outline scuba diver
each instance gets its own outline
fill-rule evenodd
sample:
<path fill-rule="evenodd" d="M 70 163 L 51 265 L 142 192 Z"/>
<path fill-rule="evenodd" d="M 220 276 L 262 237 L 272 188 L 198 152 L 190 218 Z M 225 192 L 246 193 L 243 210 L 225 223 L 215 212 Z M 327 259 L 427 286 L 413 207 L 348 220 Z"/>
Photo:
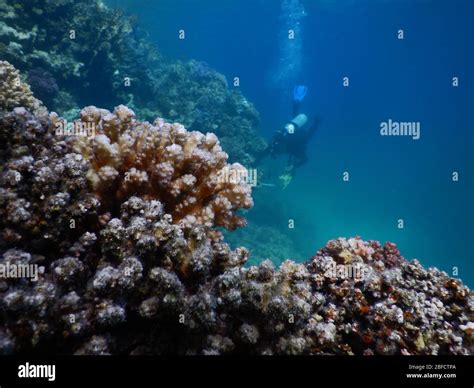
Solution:
<path fill-rule="evenodd" d="M 257 166 L 266 156 L 271 156 L 273 159 L 280 155 L 288 154 L 288 160 L 284 175 L 278 177 L 282 182 L 284 188 L 286 188 L 294 176 L 296 169 L 306 163 L 308 159 L 306 152 L 307 145 L 314 134 L 317 128 L 318 121 L 316 120 L 309 125 L 308 118 L 305 114 L 300 112 L 301 105 L 308 89 L 306 86 L 295 86 L 293 93 L 293 119 L 287 123 L 284 127 L 276 132 L 270 143 L 257 157 L 255 163 Z"/>

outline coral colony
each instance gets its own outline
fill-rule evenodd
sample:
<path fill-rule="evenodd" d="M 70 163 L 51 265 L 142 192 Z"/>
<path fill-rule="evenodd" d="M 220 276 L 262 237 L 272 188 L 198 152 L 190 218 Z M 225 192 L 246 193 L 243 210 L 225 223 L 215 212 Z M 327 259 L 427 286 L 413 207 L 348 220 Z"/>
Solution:
<path fill-rule="evenodd" d="M 405 261 L 394 244 L 351 238 L 333 239 L 304 264 L 286 260 L 277 269 L 269 259 L 256 266 L 245 266 L 249 254 L 246 248 L 231 250 L 222 237 L 221 228 L 232 230 L 246 225 L 238 211 L 252 207 L 251 185 L 244 179 L 218 179 L 222 177 L 247 177 L 244 166 L 235 161 L 231 164 L 216 135 L 187 129 L 183 125 L 156 118 L 151 122 L 139 120 L 132 109 L 121 104 L 112 111 L 89 106 L 82 109 L 72 128 L 92 128 L 94 133 L 58 132 L 68 121 L 43 106 L 10 63 L 0 61 L 0 251 L 2 268 L 43 268 L 36 278 L 9 276 L 0 277 L 0 354 L 48 353 L 93 354 L 367 354 L 473 354 L 474 298 L 468 287 L 435 268 L 424 269 L 418 261 Z M 192 70 L 201 77 L 214 77 L 213 72 L 200 62 Z"/>

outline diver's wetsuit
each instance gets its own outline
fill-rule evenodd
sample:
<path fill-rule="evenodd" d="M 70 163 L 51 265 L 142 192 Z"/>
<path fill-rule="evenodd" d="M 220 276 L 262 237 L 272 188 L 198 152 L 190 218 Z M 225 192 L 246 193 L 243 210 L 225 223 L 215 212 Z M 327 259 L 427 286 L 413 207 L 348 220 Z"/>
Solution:
<path fill-rule="evenodd" d="M 296 126 L 293 133 L 288 133 L 286 129 L 278 130 L 275 134 L 270 144 L 257 157 L 255 163 L 257 166 L 265 157 L 270 156 L 273 158 L 283 154 L 288 154 L 289 157 L 287 165 L 293 173 L 296 168 L 304 164 L 308 159 L 306 152 L 307 145 L 317 129 L 317 122 L 315 119 L 310 125 L 308 129 L 301 128 Z M 295 101 L 293 105 L 293 116 L 295 117 L 301 113 L 300 110 L 301 102 Z"/>

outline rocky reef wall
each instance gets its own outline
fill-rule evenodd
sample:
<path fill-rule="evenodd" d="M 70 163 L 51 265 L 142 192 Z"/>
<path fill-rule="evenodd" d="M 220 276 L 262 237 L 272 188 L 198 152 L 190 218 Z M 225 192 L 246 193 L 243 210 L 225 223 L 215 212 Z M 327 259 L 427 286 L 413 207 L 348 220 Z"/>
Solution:
<path fill-rule="evenodd" d="M 135 20 L 119 11 L 108 7 L 98 0 L 30 0 L 19 2 L 11 0 L 2 0 L 0 4 L 0 60 L 7 60 L 21 71 L 37 97 L 42 99 L 46 106 L 68 119 L 76 118 L 80 108 L 89 104 L 110 108 L 123 104 L 134 110 L 141 119 L 152 121 L 157 117 L 162 117 L 168 121 L 181 123 L 191 130 L 211 130 L 217 134 L 233 162 L 238 161 L 247 166 L 253 162 L 256 154 L 265 147 L 265 142 L 258 132 L 259 116 L 255 108 L 236 88 L 230 89 L 224 76 L 211 69 L 206 63 L 192 60 L 187 62 L 175 61 L 164 58 L 137 27 Z"/>

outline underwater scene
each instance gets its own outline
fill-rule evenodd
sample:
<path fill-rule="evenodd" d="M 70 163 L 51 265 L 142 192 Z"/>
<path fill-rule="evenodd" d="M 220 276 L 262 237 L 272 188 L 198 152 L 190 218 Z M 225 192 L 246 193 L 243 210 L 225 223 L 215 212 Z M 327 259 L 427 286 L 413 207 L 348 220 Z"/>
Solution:
<path fill-rule="evenodd" d="M 474 145 L 474 1 L 465 0 L 0 0 L 0 354 L 139 355 L 474 355 Z"/>

